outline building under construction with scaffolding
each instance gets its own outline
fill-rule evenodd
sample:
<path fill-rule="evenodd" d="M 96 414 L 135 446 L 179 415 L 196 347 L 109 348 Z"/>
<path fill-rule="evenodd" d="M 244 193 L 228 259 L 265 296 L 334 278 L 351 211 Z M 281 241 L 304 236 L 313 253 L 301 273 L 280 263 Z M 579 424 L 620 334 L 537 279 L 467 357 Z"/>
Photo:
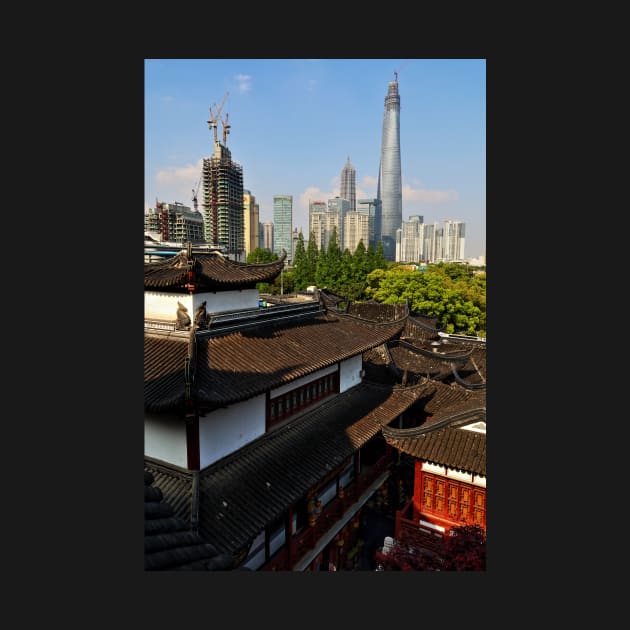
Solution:
<path fill-rule="evenodd" d="M 204 235 L 202 215 L 197 211 L 193 211 L 188 207 L 179 202 L 171 203 L 161 202 L 156 199 L 156 208 L 151 208 L 144 214 L 144 231 L 152 236 L 156 240 L 184 244 L 188 242 L 195 244 L 204 243 Z"/>
<path fill-rule="evenodd" d="M 215 112 L 211 106 L 209 125 L 214 135 L 214 152 L 211 157 L 203 159 L 201 182 L 202 191 L 201 212 L 203 216 L 205 241 L 209 244 L 223 248 L 229 257 L 238 260 L 243 259 L 245 250 L 243 198 L 243 173 L 242 166 L 232 160 L 231 153 L 226 144 L 230 127 L 227 114 L 221 121 L 223 126 L 223 144 L 217 138 L 217 121 L 228 94 Z"/>

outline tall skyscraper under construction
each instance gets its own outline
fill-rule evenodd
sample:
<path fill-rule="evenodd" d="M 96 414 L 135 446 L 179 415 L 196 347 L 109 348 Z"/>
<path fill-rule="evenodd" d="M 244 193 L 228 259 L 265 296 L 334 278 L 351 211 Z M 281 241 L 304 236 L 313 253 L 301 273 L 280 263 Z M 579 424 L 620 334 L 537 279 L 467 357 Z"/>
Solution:
<path fill-rule="evenodd" d="M 244 223 L 243 200 L 244 199 L 242 166 L 232 160 L 230 149 L 225 146 L 230 127 L 227 123 L 227 114 L 223 121 L 223 144 L 217 139 L 217 122 L 222 106 L 215 112 L 210 108 L 211 115 L 208 123 L 214 134 L 214 153 L 211 158 L 203 158 L 202 175 L 202 183 L 203 197 L 201 207 L 204 223 L 204 236 L 207 243 L 225 248 L 229 257 L 239 260 L 244 260 L 245 243 L 244 238 Z"/>
<path fill-rule="evenodd" d="M 347 161 L 341 172 L 341 176 L 340 197 L 349 201 L 350 202 L 349 211 L 356 211 L 356 171 L 350 162 L 349 155 Z"/>
<path fill-rule="evenodd" d="M 382 132 L 382 140 L 377 192 L 377 197 L 380 201 L 380 219 L 379 223 L 381 228 L 380 239 L 382 241 L 385 258 L 389 260 L 395 260 L 396 248 L 396 233 L 402 223 L 402 191 L 400 145 L 400 99 L 398 88 L 397 73 L 395 72 L 395 80 L 388 83 L 388 92 L 385 98 L 385 105 Z"/>

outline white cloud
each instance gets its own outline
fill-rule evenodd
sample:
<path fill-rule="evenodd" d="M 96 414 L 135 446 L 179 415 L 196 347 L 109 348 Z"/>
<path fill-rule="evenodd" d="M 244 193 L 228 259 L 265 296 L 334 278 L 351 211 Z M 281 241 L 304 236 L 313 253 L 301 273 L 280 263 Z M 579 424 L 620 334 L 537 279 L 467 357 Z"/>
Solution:
<path fill-rule="evenodd" d="M 305 210 L 308 217 L 309 203 L 313 201 L 322 201 L 326 202 L 330 199 L 338 195 L 340 191 L 334 192 L 324 192 L 318 187 L 312 186 L 304 190 L 298 197 L 298 210 Z"/>
<path fill-rule="evenodd" d="M 416 189 L 413 188 L 406 183 L 402 188 L 402 197 L 404 202 L 431 203 L 440 203 L 452 201 L 459 199 L 459 194 L 455 190 L 442 191 L 438 190 Z"/>
<path fill-rule="evenodd" d="M 194 164 L 190 164 L 180 167 L 169 167 L 158 170 L 155 176 L 156 189 L 160 191 L 159 200 L 171 203 L 178 201 L 189 207 L 192 205 L 192 193 L 193 189 L 197 184 L 201 176 L 201 172 L 203 161 L 203 157 Z"/>
<path fill-rule="evenodd" d="M 238 91 L 243 92 L 248 92 L 251 88 L 251 82 L 252 76 L 240 74 L 235 76 L 236 81 L 238 82 Z"/>
<path fill-rule="evenodd" d="M 376 190 L 378 182 L 378 178 L 373 176 L 368 176 L 363 177 L 360 183 L 360 185 Z"/>

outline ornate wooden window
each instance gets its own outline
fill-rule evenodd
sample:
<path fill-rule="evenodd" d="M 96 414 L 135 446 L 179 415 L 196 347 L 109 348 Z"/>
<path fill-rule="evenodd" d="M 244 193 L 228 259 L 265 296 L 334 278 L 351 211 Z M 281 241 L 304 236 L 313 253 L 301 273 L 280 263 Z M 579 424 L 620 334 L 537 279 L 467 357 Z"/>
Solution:
<path fill-rule="evenodd" d="M 473 488 L 462 482 L 440 477 L 431 473 L 422 472 L 421 508 L 425 513 L 443 517 L 459 525 L 464 523 L 478 525 L 485 529 L 486 521 L 485 507 L 486 503 L 486 494 L 484 489 Z"/>
<path fill-rule="evenodd" d="M 473 523 L 482 527 L 485 529 L 486 523 L 486 494 L 484 490 L 473 490 Z"/>

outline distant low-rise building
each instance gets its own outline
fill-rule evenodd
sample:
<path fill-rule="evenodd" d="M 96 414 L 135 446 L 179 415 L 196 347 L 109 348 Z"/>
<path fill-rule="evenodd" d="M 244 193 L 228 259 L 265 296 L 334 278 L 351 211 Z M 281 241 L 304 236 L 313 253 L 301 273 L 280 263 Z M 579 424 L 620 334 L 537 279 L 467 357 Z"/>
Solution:
<path fill-rule="evenodd" d="M 195 244 L 205 243 L 204 237 L 203 218 L 200 212 L 195 211 L 179 202 L 169 203 L 157 201 L 155 208 L 151 208 L 144 214 L 144 231 L 149 234 L 156 240 L 184 244 L 188 242 Z"/>

